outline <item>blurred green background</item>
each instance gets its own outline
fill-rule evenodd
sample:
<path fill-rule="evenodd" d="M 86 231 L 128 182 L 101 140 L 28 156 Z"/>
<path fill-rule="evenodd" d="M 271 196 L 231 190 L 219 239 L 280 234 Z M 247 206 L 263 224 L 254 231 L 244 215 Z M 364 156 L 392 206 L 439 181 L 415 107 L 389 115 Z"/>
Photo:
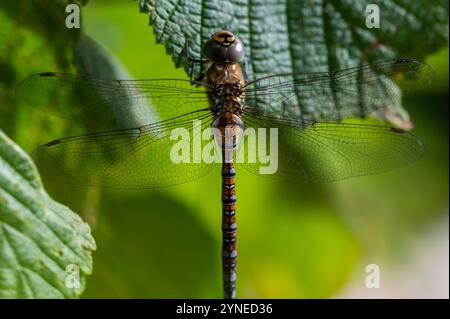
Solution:
<path fill-rule="evenodd" d="M 423 140 L 427 149 L 425 156 L 414 165 L 388 173 L 321 185 L 296 185 L 280 183 L 252 175 L 239 167 L 237 172 L 238 272 L 238 297 L 243 298 L 411 297 L 448 297 L 448 47 L 425 60 L 438 72 L 435 83 L 424 91 L 407 97 L 404 104 L 415 124 L 414 134 Z M 187 184 L 158 190 L 134 191 L 106 190 L 48 183 L 42 178 L 51 196 L 70 207 L 91 224 L 98 248 L 94 255 L 94 273 L 87 280 L 86 298 L 221 298 L 221 273 L 220 248 L 221 242 L 220 169 L 204 178 Z M 12 2 L 0 6 L 0 127 L 19 145 L 30 152 L 40 144 L 71 133 L 73 124 L 27 108 L 14 97 L 12 91 L 16 82 L 29 74 L 44 71 L 71 70 L 71 53 L 61 52 L 53 38 L 78 36 L 63 30 L 47 28 L 38 35 L 32 24 L 21 23 L 27 12 L 14 16 Z M 163 46 L 157 45 L 146 14 L 138 14 L 137 3 L 125 1 L 91 1 L 83 10 L 84 31 L 117 57 L 134 78 L 188 78 L 182 69 L 175 69 Z M 366 265 L 375 263 L 381 268 L 381 289 L 367 289 L 365 285 Z"/>

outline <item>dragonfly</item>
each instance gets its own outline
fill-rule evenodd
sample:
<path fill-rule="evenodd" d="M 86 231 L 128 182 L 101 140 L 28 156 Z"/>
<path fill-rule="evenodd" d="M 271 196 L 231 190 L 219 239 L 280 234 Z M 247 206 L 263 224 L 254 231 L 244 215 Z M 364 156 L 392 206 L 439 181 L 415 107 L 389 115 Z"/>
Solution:
<path fill-rule="evenodd" d="M 236 298 L 237 243 L 236 210 L 236 163 L 256 175 L 263 175 L 260 168 L 268 162 L 253 155 L 262 151 L 277 151 L 277 167 L 264 177 L 295 182 L 330 182 L 352 177 L 384 172 L 410 164 L 420 158 L 424 151 L 423 143 L 411 133 L 386 123 L 370 124 L 352 119 L 376 117 L 380 118 L 388 112 L 389 106 L 402 100 L 399 84 L 403 89 L 419 89 L 429 84 L 433 77 L 432 69 L 426 64 L 410 58 L 391 59 L 328 72 L 275 74 L 248 81 L 242 65 L 245 57 L 243 42 L 231 31 L 221 30 L 212 35 L 204 44 L 201 59 L 188 58 L 192 64 L 206 64 L 206 72 L 194 79 L 172 79 L 121 80 L 96 78 L 91 76 L 48 72 L 31 75 L 17 85 L 17 94 L 32 106 L 40 110 L 76 121 L 89 113 L 94 122 L 110 111 L 125 119 L 124 127 L 56 139 L 37 148 L 32 155 L 39 167 L 53 172 L 52 179 L 58 182 L 125 189 L 145 189 L 163 187 L 192 181 L 206 175 L 219 165 L 221 169 L 223 297 L 227 299 Z M 256 132 L 270 128 L 277 132 L 256 145 L 246 133 L 250 128 Z M 194 149 L 193 141 L 197 141 L 201 155 L 210 154 L 209 160 L 203 160 Z M 150 104 L 160 107 L 149 116 L 139 116 L 149 110 Z"/>

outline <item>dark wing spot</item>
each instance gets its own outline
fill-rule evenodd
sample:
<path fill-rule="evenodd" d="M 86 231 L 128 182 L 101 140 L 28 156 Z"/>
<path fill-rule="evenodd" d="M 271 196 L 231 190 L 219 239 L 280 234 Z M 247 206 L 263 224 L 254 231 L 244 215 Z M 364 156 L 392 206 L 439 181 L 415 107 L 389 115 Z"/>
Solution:
<path fill-rule="evenodd" d="M 45 147 L 50 147 L 61 143 L 61 139 L 57 139 L 55 140 L 54 140 L 43 145 Z"/>
<path fill-rule="evenodd" d="M 53 72 L 44 72 L 42 73 L 37 74 L 42 77 L 49 77 L 54 76 L 57 74 Z"/>
<path fill-rule="evenodd" d="M 400 64 L 414 63 L 418 63 L 419 62 L 415 59 L 411 58 L 399 58 L 395 60 L 395 63 Z"/>
<path fill-rule="evenodd" d="M 392 132 L 400 134 L 404 134 L 407 132 L 403 130 L 398 128 L 392 127 L 390 129 L 391 133 Z"/>

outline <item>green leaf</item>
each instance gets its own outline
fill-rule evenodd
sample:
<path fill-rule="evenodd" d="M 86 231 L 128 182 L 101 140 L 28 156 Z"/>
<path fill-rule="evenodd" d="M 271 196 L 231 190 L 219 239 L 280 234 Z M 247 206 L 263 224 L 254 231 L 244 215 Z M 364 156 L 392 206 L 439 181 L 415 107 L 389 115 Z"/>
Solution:
<path fill-rule="evenodd" d="M 73 72 L 74 48 L 80 33 L 79 29 L 66 29 L 65 24 L 66 15 L 65 8 L 69 0 L 13 0 L 0 2 L 0 127 L 24 149 L 31 149 L 42 143 L 42 141 L 69 132 L 72 125 L 66 121 L 61 121 L 39 112 L 31 112 L 30 108 L 19 105 L 14 90 L 16 84 L 22 79 L 31 74 L 50 70 L 62 72 Z M 86 1 L 78 1 L 82 3 Z"/>
<path fill-rule="evenodd" d="M 421 60 L 427 55 L 448 44 L 448 0 L 415 1 L 393 0 L 364 1 L 358 0 L 293 0 L 275 1 L 235 0 L 231 1 L 211 0 L 140 0 L 141 10 L 148 12 L 158 41 L 165 44 L 167 52 L 171 54 L 176 65 L 188 68 L 184 46 L 187 37 L 190 50 L 196 57 L 200 57 L 201 47 L 213 32 L 222 29 L 227 29 L 235 32 L 245 45 L 248 64 L 249 78 L 254 79 L 277 73 L 292 73 L 321 72 L 357 66 L 362 62 L 401 57 L 412 57 Z M 388 119 L 404 127 L 409 127 L 409 116 L 399 103 L 390 103 L 385 115 Z M 380 15 L 380 28 L 367 28 L 365 22 L 367 17 L 366 8 L 370 4 L 379 5 Z M 201 70 L 197 68 L 195 74 L 199 74 Z"/>
<path fill-rule="evenodd" d="M 91 252 L 96 249 L 95 241 L 91 235 L 89 226 L 76 214 L 66 207 L 56 202 L 49 197 L 43 188 L 37 170 L 29 157 L 0 130 L 0 298 L 73 298 L 79 296 L 84 288 L 84 276 L 92 273 L 92 261 Z M 72 284 L 67 267 L 74 267 L 79 270 L 80 286 L 71 288 L 66 287 L 66 280 Z"/>
<path fill-rule="evenodd" d="M 3 44 L 10 49 L 18 50 L 23 49 L 24 40 L 17 41 L 17 37 L 21 38 L 24 37 L 25 30 L 31 30 L 34 34 L 46 41 L 46 51 L 55 51 L 55 59 L 60 67 L 69 67 L 73 56 L 72 50 L 80 34 L 80 29 L 75 28 L 69 29 L 65 27 L 65 21 L 68 14 L 64 11 L 69 3 L 75 3 L 78 5 L 83 5 L 88 1 L 82 0 L 78 1 L 60 0 L 49 0 L 45 1 L 39 0 L 18 0 L 16 1 L 2 1 L 0 4 L 0 11 L 8 18 L 14 21 L 13 32 L 4 32 L 0 31 L 0 39 L 4 40 L 0 44 L 0 50 Z M 17 52 L 11 60 L 5 59 L 9 63 L 13 65 L 25 62 L 29 64 L 34 64 L 36 58 L 38 61 L 42 58 L 38 55 L 26 60 L 17 59 Z M 41 52 L 41 54 L 47 54 L 47 52 Z M 28 54 L 28 49 L 24 51 Z"/>

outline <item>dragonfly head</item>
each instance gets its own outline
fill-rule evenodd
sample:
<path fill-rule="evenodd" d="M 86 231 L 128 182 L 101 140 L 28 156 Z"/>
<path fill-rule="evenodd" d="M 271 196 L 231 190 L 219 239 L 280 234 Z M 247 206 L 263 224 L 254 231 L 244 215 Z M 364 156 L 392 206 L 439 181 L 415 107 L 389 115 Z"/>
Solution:
<path fill-rule="evenodd" d="M 244 55 L 243 45 L 241 41 L 237 39 L 233 33 L 229 31 L 222 30 L 212 34 L 210 40 L 207 41 L 203 47 L 203 53 L 206 58 L 210 61 L 214 63 L 218 63 L 237 62 L 241 61 Z"/>

